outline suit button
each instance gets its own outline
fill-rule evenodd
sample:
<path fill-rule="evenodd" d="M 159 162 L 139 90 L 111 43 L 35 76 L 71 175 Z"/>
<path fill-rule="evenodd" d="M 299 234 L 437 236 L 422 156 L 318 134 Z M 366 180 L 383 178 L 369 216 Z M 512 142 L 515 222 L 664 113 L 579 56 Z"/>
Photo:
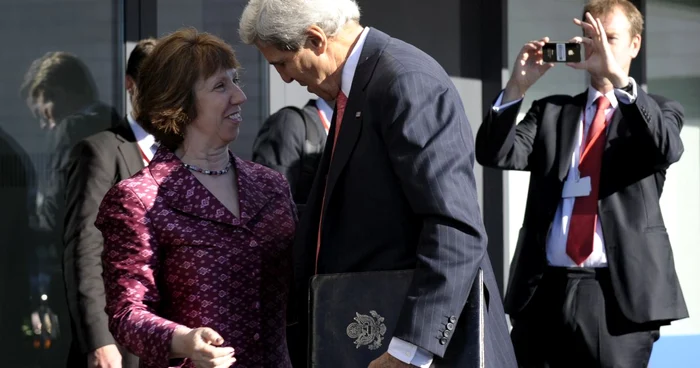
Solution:
<path fill-rule="evenodd" d="M 446 331 L 448 330 L 444 331 L 443 332 L 443 337 L 448 338 L 449 338 L 451 333 L 449 332 L 451 331 Z"/>
<path fill-rule="evenodd" d="M 260 335 L 257 333 L 255 333 L 253 337 L 254 340 L 257 341 L 260 339 Z"/>
<path fill-rule="evenodd" d="M 449 319 L 449 322 L 452 323 L 456 323 L 457 320 L 455 316 L 451 316 Z"/>
<path fill-rule="evenodd" d="M 447 323 L 446 327 L 448 331 L 452 331 L 453 330 L 455 326 L 454 323 L 450 323 L 452 322 L 448 323 Z"/>
<path fill-rule="evenodd" d="M 439 341 L 439 342 L 441 345 L 445 345 L 447 343 L 447 339 L 445 338 L 441 338 Z"/>

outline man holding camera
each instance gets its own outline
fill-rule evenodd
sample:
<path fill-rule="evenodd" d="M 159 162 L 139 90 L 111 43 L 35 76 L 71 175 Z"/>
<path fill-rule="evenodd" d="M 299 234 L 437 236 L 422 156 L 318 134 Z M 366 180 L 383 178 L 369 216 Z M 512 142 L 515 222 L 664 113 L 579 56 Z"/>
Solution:
<path fill-rule="evenodd" d="M 583 29 L 585 37 L 576 37 L 569 42 L 585 45 L 585 60 L 566 65 L 589 72 L 591 84 L 587 91 L 574 97 L 561 95 L 549 96 L 535 102 L 520 123 L 516 121 L 524 93 L 555 64 L 544 62 L 542 50 L 549 38 L 527 43 L 519 53 L 510 79 L 480 128 L 476 140 L 476 158 L 482 165 L 501 169 L 530 171 L 530 181 L 526 212 L 511 269 L 505 307 L 513 322 L 512 338 L 519 365 L 525 367 L 644 367 L 648 364 L 653 344 L 659 338 L 659 327 L 689 316 L 676 273 L 669 238 L 664 225 L 659 203 L 667 168 L 680 159 L 684 149 L 679 135 L 683 124 L 683 108 L 676 101 L 645 93 L 629 75 L 630 64 L 640 50 L 643 20 L 639 10 L 627 0 L 592 0 L 584 7 L 584 20 L 573 20 Z"/>

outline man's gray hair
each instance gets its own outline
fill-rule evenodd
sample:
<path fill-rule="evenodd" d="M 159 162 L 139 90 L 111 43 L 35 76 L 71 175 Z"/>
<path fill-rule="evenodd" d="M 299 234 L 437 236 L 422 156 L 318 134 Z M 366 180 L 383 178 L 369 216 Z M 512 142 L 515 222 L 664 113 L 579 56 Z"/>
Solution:
<path fill-rule="evenodd" d="M 302 48 L 307 38 L 306 31 L 311 26 L 316 25 L 324 31 L 327 36 L 331 37 L 336 35 L 347 22 L 354 21 L 359 23 L 360 15 L 360 10 L 355 0 L 250 0 L 244 10 L 242 14 L 239 26 L 239 35 L 244 43 L 251 44 L 258 42 L 271 45 L 280 50 L 289 51 L 297 51 Z"/>

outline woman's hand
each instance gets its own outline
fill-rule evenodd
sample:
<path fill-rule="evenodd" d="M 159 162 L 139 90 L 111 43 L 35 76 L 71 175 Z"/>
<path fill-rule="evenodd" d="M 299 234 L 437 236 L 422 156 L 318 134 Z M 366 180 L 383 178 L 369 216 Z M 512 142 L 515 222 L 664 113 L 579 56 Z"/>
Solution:
<path fill-rule="evenodd" d="M 229 368 L 236 360 L 234 357 L 234 349 L 230 347 L 219 347 L 223 344 L 224 340 L 217 332 L 210 328 L 202 327 L 204 328 L 189 329 L 185 327 L 178 327 L 174 333 L 171 345 L 171 356 L 174 358 L 188 358 L 194 363 L 197 368 Z"/>

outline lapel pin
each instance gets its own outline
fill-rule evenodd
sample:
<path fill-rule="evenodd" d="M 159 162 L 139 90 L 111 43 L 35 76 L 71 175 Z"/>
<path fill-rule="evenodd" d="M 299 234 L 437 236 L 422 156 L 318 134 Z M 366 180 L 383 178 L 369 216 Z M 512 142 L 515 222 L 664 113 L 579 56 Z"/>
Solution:
<path fill-rule="evenodd" d="M 357 112 L 356 112 L 355 116 L 356 118 L 360 118 L 361 116 L 361 112 L 359 111 Z"/>

